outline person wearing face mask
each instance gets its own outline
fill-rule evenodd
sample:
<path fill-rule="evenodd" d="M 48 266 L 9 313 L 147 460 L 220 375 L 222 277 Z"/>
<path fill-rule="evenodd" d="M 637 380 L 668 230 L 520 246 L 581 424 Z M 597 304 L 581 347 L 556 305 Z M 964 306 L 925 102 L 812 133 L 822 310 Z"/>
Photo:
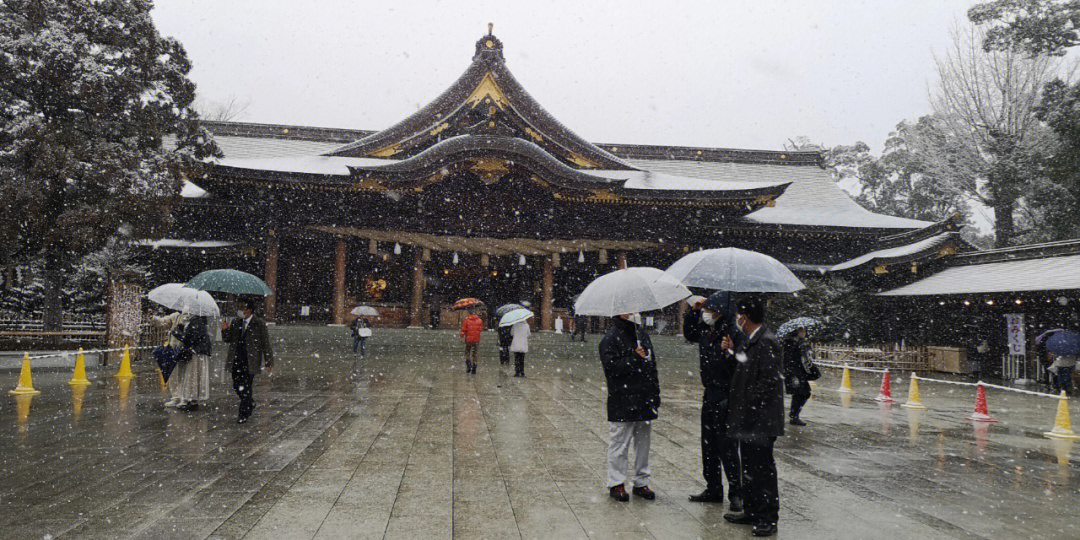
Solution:
<path fill-rule="evenodd" d="M 736 348 L 735 341 L 728 337 L 723 338 L 722 347 L 727 350 L 735 350 L 738 362 L 732 380 L 727 421 L 728 434 L 739 441 L 743 481 L 744 511 L 725 514 L 723 518 L 732 523 L 753 525 L 752 534 L 756 536 L 771 536 L 776 534 L 779 508 L 778 485 L 773 449 L 776 438 L 784 434 L 784 420 L 783 383 L 781 375 L 783 353 L 781 345 L 771 330 L 764 326 L 765 310 L 763 301 L 757 297 L 739 298 L 736 304 L 736 323 L 742 333 L 747 336 L 741 351 Z"/>
<path fill-rule="evenodd" d="M 738 442 L 728 436 L 725 425 L 732 377 L 738 363 L 733 355 L 721 347 L 723 338 L 727 336 L 739 343 L 742 339 L 738 330 L 734 325 L 734 294 L 726 291 L 721 291 L 698 301 L 684 314 L 683 329 L 684 336 L 688 341 L 699 345 L 700 375 L 704 389 L 701 416 L 701 444 L 703 476 L 706 482 L 705 491 L 688 497 L 691 502 L 712 503 L 722 503 L 724 499 L 723 474 L 727 477 L 729 508 L 733 512 L 742 511 L 741 480 L 738 450 Z"/>
<path fill-rule="evenodd" d="M 177 410 L 192 411 L 199 409 L 199 401 L 205 403 L 209 400 L 210 377 L 209 364 L 212 348 L 207 326 L 207 317 L 182 313 L 177 328 L 173 331 L 182 348 L 181 357 L 182 361 L 178 363 L 179 373 L 174 372 L 170 380 L 178 384 L 180 401 L 176 406 Z"/>
<path fill-rule="evenodd" d="M 222 330 L 223 341 L 230 343 L 227 362 L 232 374 L 235 391 L 240 399 L 238 423 L 242 424 L 247 422 L 255 407 L 253 396 L 253 388 L 254 376 L 262 371 L 264 365 L 268 373 L 272 373 L 274 360 L 266 324 L 261 317 L 255 315 L 253 301 L 241 298 L 238 302 L 237 317 L 230 322 L 223 323 Z"/>
<path fill-rule="evenodd" d="M 612 327 L 600 342 L 599 352 L 606 379 L 608 393 L 607 408 L 609 431 L 607 486 L 611 497 L 623 503 L 630 500 L 624 485 L 630 480 L 633 494 L 644 499 L 655 499 L 655 494 L 648 486 L 650 473 L 648 460 L 651 436 L 651 421 L 657 418 L 660 396 L 656 361 L 650 338 L 641 325 L 640 314 L 625 314 L 614 318 Z M 635 458 L 631 475 L 627 475 L 629 448 L 633 443 Z"/>

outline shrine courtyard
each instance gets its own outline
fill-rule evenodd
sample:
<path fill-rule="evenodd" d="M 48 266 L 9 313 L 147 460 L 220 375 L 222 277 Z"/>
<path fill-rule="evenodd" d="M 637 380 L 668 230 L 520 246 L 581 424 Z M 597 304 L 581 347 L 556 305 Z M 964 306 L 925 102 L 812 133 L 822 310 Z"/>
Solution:
<path fill-rule="evenodd" d="M 582 344 L 548 332 L 534 336 L 523 380 L 497 362 L 493 333 L 485 336 L 478 375 L 465 375 L 455 332 L 423 330 L 377 330 L 362 361 L 352 354 L 344 328 L 291 326 L 274 328 L 278 369 L 257 381 L 254 421 L 237 426 L 235 394 L 219 375 L 224 349 L 216 349 L 211 406 L 187 413 L 163 409 L 158 373 L 136 362 L 137 379 L 126 390 L 106 371 L 91 369 L 92 384 L 79 401 L 72 393 L 69 369 L 34 372 L 34 386 L 42 392 L 28 406 L 6 395 L 0 402 L 0 534 L 8 538 L 539 538 L 750 538 L 749 528 L 724 522 L 724 507 L 689 503 L 686 495 L 701 491 L 699 435 L 700 388 L 695 348 L 674 337 L 656 338 L 663 404 L 654 426 L 651 460 L 656 501 L 614 502 L 604 490 L 606 436 L 604 379 L 596 354 L 599 334 Z M 1077 449 L 1041 436 L 1053 423 L 1055 402 L 1039 397 L 990 392 L 990 410 L 1000 423 L 975 427 L 963 419 L 972 409 L 972 394 L 961 386 L 923 385 L 922 397 L 929 410 L 919 412 L 876 403 L 878 378 L 854 374 L 855 397 L 840 399 L 838 372 L 827 370 L 803 416 L 811 425 L 792 429 L 776 444 L 781 496 L 780 538 L 1076 538 L 1080 535 Z M 14 388 L 17 372 L 0 371 L 4 384 Z M 907 388 L 897 380 L 896 397 L 902 401 Z"/>

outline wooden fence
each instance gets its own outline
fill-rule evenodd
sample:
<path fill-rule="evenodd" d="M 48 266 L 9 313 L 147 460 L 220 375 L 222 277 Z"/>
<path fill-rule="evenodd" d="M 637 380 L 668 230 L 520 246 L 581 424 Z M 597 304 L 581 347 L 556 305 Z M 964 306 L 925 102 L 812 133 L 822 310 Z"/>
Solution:
<path fill-rule="evenodd" d="M 932 354 L 927 348 L 921 347 L 915 348 L 909 347 L 903 348 L 889 345 L 860 347 L 846 346 L 817 345 L 813 347 L 815 359 L 822 362 L 840 364 L 847 364 L 853 367 L 862 367 L 882 369 L 886 368 L 896 372 L 913 371 L 930 371 L 932 367 Z"/>

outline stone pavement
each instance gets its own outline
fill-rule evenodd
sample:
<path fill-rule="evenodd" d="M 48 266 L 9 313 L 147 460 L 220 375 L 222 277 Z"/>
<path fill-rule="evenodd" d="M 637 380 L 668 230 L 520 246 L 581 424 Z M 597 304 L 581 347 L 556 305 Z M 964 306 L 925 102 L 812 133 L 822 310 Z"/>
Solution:
<path fill-rule="evenodd" d="M 100 372 L 80 400 L 66 384 L 68 372 L 35 372 L 35 386 L 43 392 L 27 405 L 5 395 L 0 402 L 0 536 L 14 538 L 640 538 L 750 538 L 748 528 L 724 523 L 721 506 L 689 504 L 686 495 L 701 490 L 699 436 L 700 389 L 694 348 L 675 338 L 657 338 L 663 405 L 653 433 L 652 462 L 656 501 L 613 502 L 604 490 L 606 433 L 603 378 L 596 355 L 597 335 L 584 345 L 548 333 L 535 336 L 523 380 L 497 362 L 493 335 L 486 336 L 478 375 L 466 376 L 453 333 L 415 330 L 377 330 L 364 361 L 354 359 L 342 328 L 285 327 L 273 329 L 279 361 L 275 375 L 256 380 L 257 409 L 251 424 L 235 424 L 236 398 L 216 374 L 211 406 L 189 413 L 163 410 L 156 372 L 145 372 L 126 389 Z M 970 389 L 924 383 L 921 390 L 929 411 L 916 412 L 874 403 L 878 378 L 855 374 L 856 396 L 842 400 L 835 390 L 839 374 L 826 372 L 804 414 L 811 426 L 792 429 L 776 446 L 781 494 L 780 538 L 1080 538 L 1080 474 L 1072 448 L 1041 437 L 1053 420 L 1054 400 L 990 391 L 990 407 L 1000 424 L 975 427 L 963 420 L 975 400 Z M 17 372 L 0 372 L 0 384 L 14 387 Z M 896 380 L 897 399 L 903 398 L 905 386 Z"/>

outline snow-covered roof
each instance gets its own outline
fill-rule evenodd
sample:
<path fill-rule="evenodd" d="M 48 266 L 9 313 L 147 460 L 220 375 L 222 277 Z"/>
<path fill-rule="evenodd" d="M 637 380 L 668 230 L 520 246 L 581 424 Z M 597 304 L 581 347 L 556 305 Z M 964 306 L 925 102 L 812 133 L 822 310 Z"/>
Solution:
<path fill-rule="evenodd" d="M 1080 255 L 1065 256 L 984 263 L 950 267 L 921 280 L 880 294 L 882 296 L 917 296 L 1042 291 L 1073 290 L 1080 289 Z"/>
<path fill-rule="evenodd" d="M 178 239 L 160 239 L 158 240 L 140 240 L 136 242 L 138 245 L 149 247 L 154 249 L 161 248 L 179 248 L 202 249 L 228 247 L 237 245 L 237 242 L 211 240 L 197 241 Z"/>
<path fill-rule="evenodd" d="M 708 190 L 713 189 L 730 189 L 737 185 L 773 185 L 777 183 L 792 182 L 784 194 L 777 198 L 774 207 L 763 208 L 741 219 L 758 224 L 909 230 L 931 226 L 930 222 L 877 214 L 860 206 L 834 182 L 829 172 L 817 165 L 707 161 L 682 159 L 644 158 L 624 158 L 631 165 L 658 175 L 641 175 L 625 187 Z M 348 174 L 349 159 L 391 163 L 395 160 L 365 158 L 346 158 L 317 155 L 341 146 L 339 142 L 323 142 L 272 137 L 238 136 L 217 134 L 215 140 L 226 156 L 218 163 L 228 166 L 292 172 L 313 172 L 321 174 Z M 610 174 L 604 171 L 591 171 L 601 175 Z M 628 171 L 616 171 L 624 178 Z M 652 182 L 660 178 L 664 182 Z"/>
<path fill-rule="evenodd" d="M 914 243 L 871 252 L 833 266 L 828 270 L 835 272 L 856 267 L 877 260 L 890 260 L 917 255 L 926 251 L 935 249 L 958 235 L 954 232 L 945 232 Z"/>
<path fill-rule="evenodd" d="M 627 159 L 631 164 L 647 170 L 710 181 L 726 181 L 756 183 L 791 182 L 785 193 L 778 198 L 774 207 L 763 208 L 743 218 L 748 221 L 764 224 L 895 229 L 910 229 L 927 227 L 933 223 L 874 213 L 860 206 L 835 183 L 827 170 L 815 165 L 792 165 L 650 159 Z"/>

